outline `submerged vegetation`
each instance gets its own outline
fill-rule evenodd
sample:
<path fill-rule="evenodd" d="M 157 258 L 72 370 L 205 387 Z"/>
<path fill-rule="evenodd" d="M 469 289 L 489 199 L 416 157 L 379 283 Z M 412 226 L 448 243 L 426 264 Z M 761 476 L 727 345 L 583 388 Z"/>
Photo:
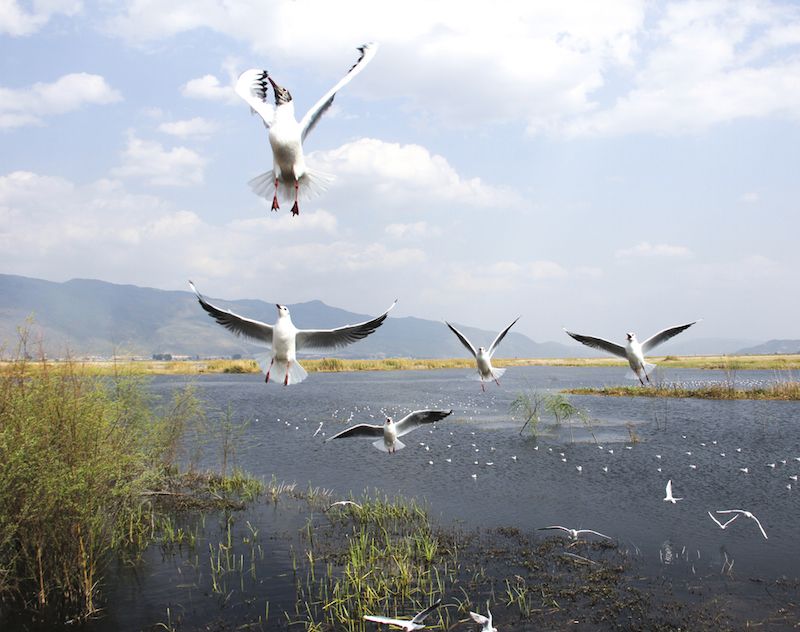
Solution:
<path fill-rule="evenodd" d="M 692 386 L 686 386 L 678 384 L 671 384 L 655 386 L 610 386 L 594 388 L 574 388 L 566 390 L 565 393 L 581 395 L 597 395 L 627 397 L 648 397 L 693 398 L 727 400 L 800 400 L 800 382 L 794 381 L 782 381 L 774 383 L 745 388 L 741 388 L 729 383 L 707 384 Z"/>

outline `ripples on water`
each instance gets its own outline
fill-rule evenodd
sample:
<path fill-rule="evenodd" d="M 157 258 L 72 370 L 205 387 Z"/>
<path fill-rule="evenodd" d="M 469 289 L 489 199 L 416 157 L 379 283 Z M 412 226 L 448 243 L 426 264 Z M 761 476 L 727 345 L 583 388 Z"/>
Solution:
<path fill-rule="evenodd" d="M 771 581 L 782 576 L 797 579 L 796 561 L 800 558 L 800 541 L 796 538 L 800 488 L 793 478 L 800 474 L 800 402 L 730 401 L 572 396 L 571 401 L 591 414 L 591 427 L 577 423 L 537 439 L 518 432 L 523 421 L 509 416 L 510 403 L 522 391 L 620 384 L 625 370 L 618 368 L 514 367 L 505 374 L 501 386 L 488 385 L 485 394 L 464 370 L 313 374 L 298 387 L 265 386 L 257 375 L 213 375 L 191 379 L 172 376 L 155 378 L 152 389 L 162 396 L 191 381 L 212 410 L 232 409 L 235 423 L 249 422 L 237 451 L 238 465 L 258 477 L 332 489 L 336 497 L 360 496 L 365 490 L 424 499 L 437 522 L 471 529 L 510 525 L 528 531 L 551 524 L 594 529 L 614 537 L 639 560 L 642 572 L 667 577 L 717 577 L 733 562 L 737 576 Z M 375 450 L 367 439 L 344 439 L 326 443 L 323 439 L 354 423 L 382 423 L 385 415 L 400 416 L 419 408 L 452 408 L 455 414 L 431 428 L 419 428 L 404 438 L 407 447 L 392 456 Z M 144 601 L 163 599 L 165 586 L 174 584 L 178 562 L 162 564 L 151 554 L 146 582 L 120 582 L 118 597 Z M 764 541 L 753 521 L 741 518 L 723 532 L 710 520 L 707 510 L 745 508 L 758 516 L 770 538 Z M 669 378 L 684 385 L 727 381 L 722 371 L 670 370 Z M 269 583 L 269 573 L 287 573 L 288 550 L 277 539 L 267 547 L 272 563 L 260 581 Z M 762 385 L 776 380 L 776 371 L 739 371 L 736 385 Z M 675 505 L 663 502 L 666 480 L 672 479 L 675 495 L 686 498 Z M 253 509 L 247 519 L 268 524 L 271 509 L 263 506 Z M 296 531 L 304 516 L 282 517 L 284 529 Z M 216 466 L 215 448 L 206 446 L 207 465 Z M 207 600 L 188 601 L 201 617 Z M 730 590 L 754 590 L 744 582 Z"/>

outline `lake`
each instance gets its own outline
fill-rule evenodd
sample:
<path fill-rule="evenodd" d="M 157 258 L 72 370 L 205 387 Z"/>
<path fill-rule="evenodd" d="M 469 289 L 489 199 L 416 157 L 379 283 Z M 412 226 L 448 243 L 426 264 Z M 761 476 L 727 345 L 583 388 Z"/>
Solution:
<path fill-rule="evenodd" d="M 571 396 L 569 400 L 589 414 L 590 424 L 575 422 L 535 438 L 509 412 L 510 403 L 522 392 L 624 383 L 625 368 L 512 367 L 498 385 L 488 384 L 485 391 L 462 370 L 311 374 L 304 383 L 291 387 L 263 384 L 261 375 L 166 376 L 154 378 L 151 390 L 163 397 L 190 382 L 219 420 L 228 409 L 234 426 L 241 426 L 235 454 L 236 465 L 259 477 L 331 490 L 333 499 L 361 496 L 365 491 L 419 498 L 437 523 L 466 530 L 514 527 L 529 533 L 552 524 L 591 529 L 610 535 L 635 562 L 635 572 L 667 588 L 676 598 L 699 601 L 725 594 L 743 616 L 796 599 L 798 583 L 800 488 L 792 476 L 800 475 L 800 402 L 697 400 Z M 185 630 L 215 620 L 222 630 L 270 606 L 270 620 L 280 621 L 280 608 L 292 603 L 291 549 L 310 512 L 302 503 L 278 502 L 276 506 L 263 502 L 236 516 L 230 527 L 236 537 L 258 528 L 262 547 L 249 583 L 229 586 L 219 595 L 209 588 L 208 549 L 227 534 L 228 522 L 219 516 L 207 518 L 196 553 L 149 550 L 138 568 L 119 567 L 109 589 L 106 616 L 89 627 L 101 630 L 139 630 L 180 617 Z M 453 415 L 431 427 L 421 427 L 403 438 L 408 447 L 392 455 L 377 451 L 367 439 L 344 439 L 326 443 L 323 439 L 357 422 L 382 423 L 386 413 L 397 418 L 417 408 L 453 409 Z M 745 508 L 759 519 L 770 539 L 764 539 L 754 521 L 742 517 L 723 531 L 712 522 L 707 511 Z M 725 381 L 722 371 L 670 370 L 666 379 L 683 382 Z M 736 374 L 738 384 L 776 380 L 775 372 L 748 371 Z M 215 468 L 219 463 L 219 445 L 205 446 L 204 463 Z M 675 505 L 663 501 L 666 481 L 672 479 L 675 496 L 685 498 Z M 553 532 L 538 532 L 537 538 L 552 538 Z M 721 573 L 733 561 L 733 573 Z"/>

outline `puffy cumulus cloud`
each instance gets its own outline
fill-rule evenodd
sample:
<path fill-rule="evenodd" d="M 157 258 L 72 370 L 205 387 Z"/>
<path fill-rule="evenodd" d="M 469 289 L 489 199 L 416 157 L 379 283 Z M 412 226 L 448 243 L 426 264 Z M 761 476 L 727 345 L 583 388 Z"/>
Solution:
<path fill-rule="evenodd" d="M 336 179 L 330 188 L 353 189 L 361 197 L 370 194 L 380 199 L 382 204 L 391 201 L 392 205 L 439 202 L 456 203 L 479 207 L 512 206 L 519 203 L 518 197 L 511 191 L 486 184 L 479 178 L 462 178 L 444 157 L 431 153 L 421 145 L 392 143 L 370 138 L 362 138 L 331 150 L 314 152 L 307 157 L 309 165 L 322 171 L 336 174 Z"/>
<path fill-rule="evenodd" d="M 122 155 L 122 165 L 111 170 L 115 177 L 140 179 L 151 185 L 164 186 L 188 186 L 202 183 L 206 159 L 196 152 L 185 147 L 175 147 L 167 150 L 160 143 L 141 139 L 130 133 L 126 147 Z"/>
<path fill-rule="evenodd" d="M 425 221 L 420 221 L 411 223 L 393 223 L 386 226 L 385 233 L 390 236 L 397 239 L 419 239 L 439 236 L 442 232 L 439 227 L 431 225 Z"/>
<path fill-rule="evenodd" d="M 1 0 L 0 5 L 0 33 L 15 37 L 31 35 L 39 30 L 55 15 L 59 14 L 70 16 L 80 13 L 83 3 L 79 0 L 34 0 L 28 8 L 23 7 L 18 0 Z"/>
<path fill-rule="evenodd" d="M 295 217 L 288 214 L 282 214 L 275 216 L 263 216 L 256 218 L 237 220 L 232 221 L 229 225 L 233 230 L 245 233 L 250 233 L 254 231 L 260 234 L 298 232 L 313 229 L 330 234 L 335 234 L 337 230 L 337 221 L 335 216 L 324 209 L 303 213 L 302 221 L 298 221 Z"/>
<path fill-rule="evenodd" d="M 723 1 L 649 3 L 644 0 L 616 0 L 602 3 L 528 2 L 517 0 L 505 3 L 502 11 L 485 11 L 485 6 L 448 0 L 431 4 L 422 0 L 377 5 L 366 0 L 235 3 L 135 0 L 110 17 L 106 27 L 133 42 L 148 43 L 193 29 L 208 28 L 248 43 L 256 54 L 269 55 L 275 66 L 314 68 L 321 78 L 339 76 L 353 58 L 353 45 L 372 38 L 383 45 L 372 66 L 347 91 L 404 100 L 439 124 L 473 127 L 502 122 L 521 122 L 530 133 L 589 136 L 637 133 L 686 133 L 744 117 L 799 117 L 800 87 L 794 79 L 800 72 L 800 8 L 792 2 L 729 2 Z M 225 88 L 211 75 L 202 86 L 209 96 Z"/>
<path fill-rule="evenodd" d="M 190 138 L 203 139 L 207 138 L 217 130 L 217 124 L 201 117 L 195 117 L 190 119 L 165 122 L 161 123 L 158 128 L 161 132 L 181 138 Z"/>
<path fill-rule="evenodd" d="M 571 270 L 556 262 L 548 260 L 536 260 L 532 261 L 499 261 L 481 266 L 465 263 L 452 266 L 446 284 L 461 291 L 477 291 L 499 293 L 515 292 L 564 280 L 586 278 L 583 267 Z"/>
<path fill-rule="evenodd" d="M 657 257 L 670 258 L 687 258 L 692 256 L 691 252 L 687 247 L 667 244 L 652 244 L 647 241 L 643 241 L 630 248 L 616 250 L 615 257 L 619 259 L 644 258 L 653 258 Z"/>
<path fill-rule="evenodd" d="M 110 87 L 102 76 L 85 73 L 72 73 L 63 76 L 51 83 L 38 82 L 27 88 L 16 89 L 0 87 L 0 129 L 42 124 L 47 117 L 77 110 L 87 105 L 104 105 L 120 101 L 122 98 L 119 92 Z"/>
<path fill-rule="evenodd" d="M 233 104 L 238 102 L 238 97 L 234 90 L 233 84 L 223 84 L 216 76 L 209 74 L 204 75 L 204 76 L 190 80 L 181 89 L 181 94 L 186 97 L 220 102 L 224 103 Z"/>

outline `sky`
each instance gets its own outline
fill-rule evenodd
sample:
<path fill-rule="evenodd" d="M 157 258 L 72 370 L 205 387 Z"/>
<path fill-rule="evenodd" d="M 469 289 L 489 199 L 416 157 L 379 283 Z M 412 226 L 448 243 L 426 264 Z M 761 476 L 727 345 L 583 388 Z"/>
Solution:
<path fill-rule="evenodd" d="M 800 3 L 762 1 L 654 2 L 642 0 L 505 2 L 490 9 L 485 3 L 435 2 L 138 0 L 119 2 L 66 0 L 0 1 L 0 272 L 61 281 L 84 278 L 187 291 L 190 278 L 205 295 L 225 299 L 255 298 L 290 304 L 316 299 L 350 311 L 377 315 L 398 297 L 394 315 L 441 319 L 497 331 L 519 314 L 516 330 L 538 340 L 568 341 L 561 328 L 620 340 L 631 330 L 645 337 L 669 325 L 704 318 L 685 337 L 800 338 L 800 247 Z M 301 204 L 301 215 L 291 218 L 287 204 L 277 214 L 248 188 L 247 181 L 272 167 L 267 131 L 232 89 L 238 75 L 249 68 L 262 68 L 291 92 L 299 118 L 358 58 L 357 46 L 370 41 L 380 44 L 374 60 L 343 90 L 304 144 L 308 165 L 336 177 L 326 192 Z"/>

